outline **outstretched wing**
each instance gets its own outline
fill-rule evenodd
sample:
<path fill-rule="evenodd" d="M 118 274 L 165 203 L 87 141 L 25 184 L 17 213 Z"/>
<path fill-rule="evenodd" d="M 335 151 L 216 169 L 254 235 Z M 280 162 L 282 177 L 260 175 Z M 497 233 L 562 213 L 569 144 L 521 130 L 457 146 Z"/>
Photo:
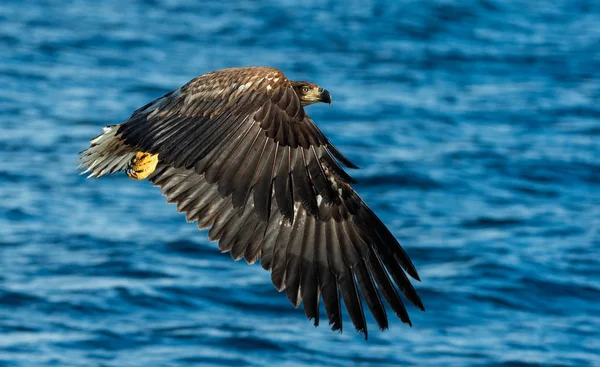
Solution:
<path fill-rule="evenodd" d="M 352 180 L 339 165 L 356 167 L 337 151 L 306 114 L 291 84 L 279 70 L 270 68 L 242 68 L 222 70 L 200 76 L 184 86 L 137 110 L 118 130 L 117 137 L 137 150 L 158 154 L 160 165 L 150 179 L 192 221 L 197 221 L 200 228 L 210 228 L 209 239 L 218 240 L 221 251 L 230 251 L 234 259 L 245 258 L 250 264 L 261 257 L 261 265 L 271 272 L 274 285 L 280 290 L 285 289 L 289 299 L 296 306 L 303 302 L 306 315 L 318 324 L 318 303 L 321 295 L 333 330 L 341 329 L 340 295 L 357 330 L 367 333 L 361 295 L 381 329 L 387 328 L 388 322 L 380 293 L 402 321 L 411 323 L 397 291 L 396 286 L 418 307 L 423 309 L 421 301 L 404 272 L 419 280 L 414 265 L 390 232 L 350 186 Z"/>

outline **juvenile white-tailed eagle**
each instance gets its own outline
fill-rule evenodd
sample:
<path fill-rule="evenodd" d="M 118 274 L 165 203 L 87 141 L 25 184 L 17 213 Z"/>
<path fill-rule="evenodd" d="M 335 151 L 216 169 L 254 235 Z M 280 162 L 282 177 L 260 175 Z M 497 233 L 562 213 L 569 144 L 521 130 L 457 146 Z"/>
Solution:
<path fill-rule="evenodd" d="M 138 109 L 123 123 L 106 127 L 101 135 L 91 141 L 91 146 L 80 154 L 81 166 L 92 178 L 125 170 L 132 179 L 150 179 L 190 222 L 197 221 L 199 229 L 208 229 L 209 240 L 217 241 L 220 251 L 229 252 L 234 260 L 245 259 L 250 265 L 260 258 L 261 267 L 271 272 L 272 282 L 279 291 L 284 290 L 294 307 L 302 303 L 307 317 L 319 324 L 319 299 L 322 298 L 332 330 L 342 330 L 340 296 L 356 329 L 368 337 L 362 298 L 381 330 L 389 326 L 382 297 L 402 321 L 411 324 L 398 290 L 420 309 L 425 308 L 405 273 L 418 280 L 418 273 L 408 256 L 387 228 L 349 185 L 355 181 L 339 166 L 357 168 L 334 147 L 306 113 L 304 107 L 317 102 L 332 103 L 329 92 L 313 83 L 288 80 L 280 70 L 267 67 L 246 67 L 220 70 L 199 76 L 183 86 Z"/>

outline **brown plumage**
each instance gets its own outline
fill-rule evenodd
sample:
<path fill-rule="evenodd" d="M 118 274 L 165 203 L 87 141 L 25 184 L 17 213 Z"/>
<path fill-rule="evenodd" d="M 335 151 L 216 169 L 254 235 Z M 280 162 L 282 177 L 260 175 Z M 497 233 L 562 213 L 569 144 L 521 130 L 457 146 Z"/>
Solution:
<path fill-rule="evenodd" d="M 403 322 L 411 324 L 398 290 L 420 309 L 425 309 L 406 275 L 419 279 L 416 269 L 392 234 L 349 185 L 354 182 L 337 162 L 351 168 L 357 168 L 334 147 L 305 112 L 304 107 L 315 102 L 331 102 L 330 93 L 311 82 L 290 82 L 279 69 L 263 67 L 247 67 L 221 70 L 202 75 L 177 89 L 135 111 L 126 122 L 105 128 L 104 133 L 92 141 L 90 148 L 81 153 L 81 164 L 92 177 L 127 170 L 132 178 L 144 177 L 154 166 L 138 157 L 158 158 L 156 170 L 148 177 L 189 221 L 197 221 L 200 229 L 210 228 L 209 239 L 219 242 L 219 250 L 230 252 L 235 261 L 244 258 L 250 265 L 259 259 L 262 267 L 270 271 L 273 283 L 279 291 L 284 290 L 294 307 L 302 303 L 307 317 L 319 324 L 319 302 L 322 297 L 327 317 L 333 330 L 342 330 L 341 304 L 342 300 L 356 329 L 367 337 L 363 300 L 381 330 L 388 327 L 384 299 Z"/>

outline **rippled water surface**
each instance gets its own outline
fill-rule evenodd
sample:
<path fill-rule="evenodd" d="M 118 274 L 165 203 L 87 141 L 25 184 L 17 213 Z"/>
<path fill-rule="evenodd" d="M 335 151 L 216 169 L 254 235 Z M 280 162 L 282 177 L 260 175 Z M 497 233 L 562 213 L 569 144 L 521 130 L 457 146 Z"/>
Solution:
<path fill-rule="evenodd" d="M 0 6 L 0 366 L 353 366 L 600 366 L 600 4 L 596 1 L 457 1 L 283 2 L 276 6 L 267 2 L 123 1 L 7 1 Z M 347 318 L 343 334 L 331 332 L 325 323 L 316 329 L 271 286 L 269 274 L 258 267 L 233 262 L 181 215 L 148 182 L 134 182 L 121 175 L 88 181 L 74 171 L 76 156 L 105 125 L 121 122 L 135 109 L 203 73 L 220 68 L 244 65 L 269 65 L 281 68 L 290 78 L 315 81 L 333 94 L 333 106 L 311 106 L 307 110 L 329 138 L 363 169 L 351 172 L 360 183 L 356 188 L 400 240 L 418 268 L 423 282 L 416 285 L 428 311 L 423 313 L 410 306 L 412 329 L 394 318 L 388 331 L 378 332 L 371 317 L 369 341 L 356 334 Z"/>

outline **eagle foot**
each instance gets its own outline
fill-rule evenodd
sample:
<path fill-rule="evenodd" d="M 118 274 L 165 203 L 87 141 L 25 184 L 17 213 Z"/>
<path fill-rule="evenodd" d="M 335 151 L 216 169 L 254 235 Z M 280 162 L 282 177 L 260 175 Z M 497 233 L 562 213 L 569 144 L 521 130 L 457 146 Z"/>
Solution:
<path fill-rule="evenodd" d="M 128 167 L 126 171 L 127 175 L 132 179 L 139 180 L 145 179 L 155 171 L 158 161 L 158 154 L 154 154 L 143 152 L 138 152 L 131 160 Z"/>

